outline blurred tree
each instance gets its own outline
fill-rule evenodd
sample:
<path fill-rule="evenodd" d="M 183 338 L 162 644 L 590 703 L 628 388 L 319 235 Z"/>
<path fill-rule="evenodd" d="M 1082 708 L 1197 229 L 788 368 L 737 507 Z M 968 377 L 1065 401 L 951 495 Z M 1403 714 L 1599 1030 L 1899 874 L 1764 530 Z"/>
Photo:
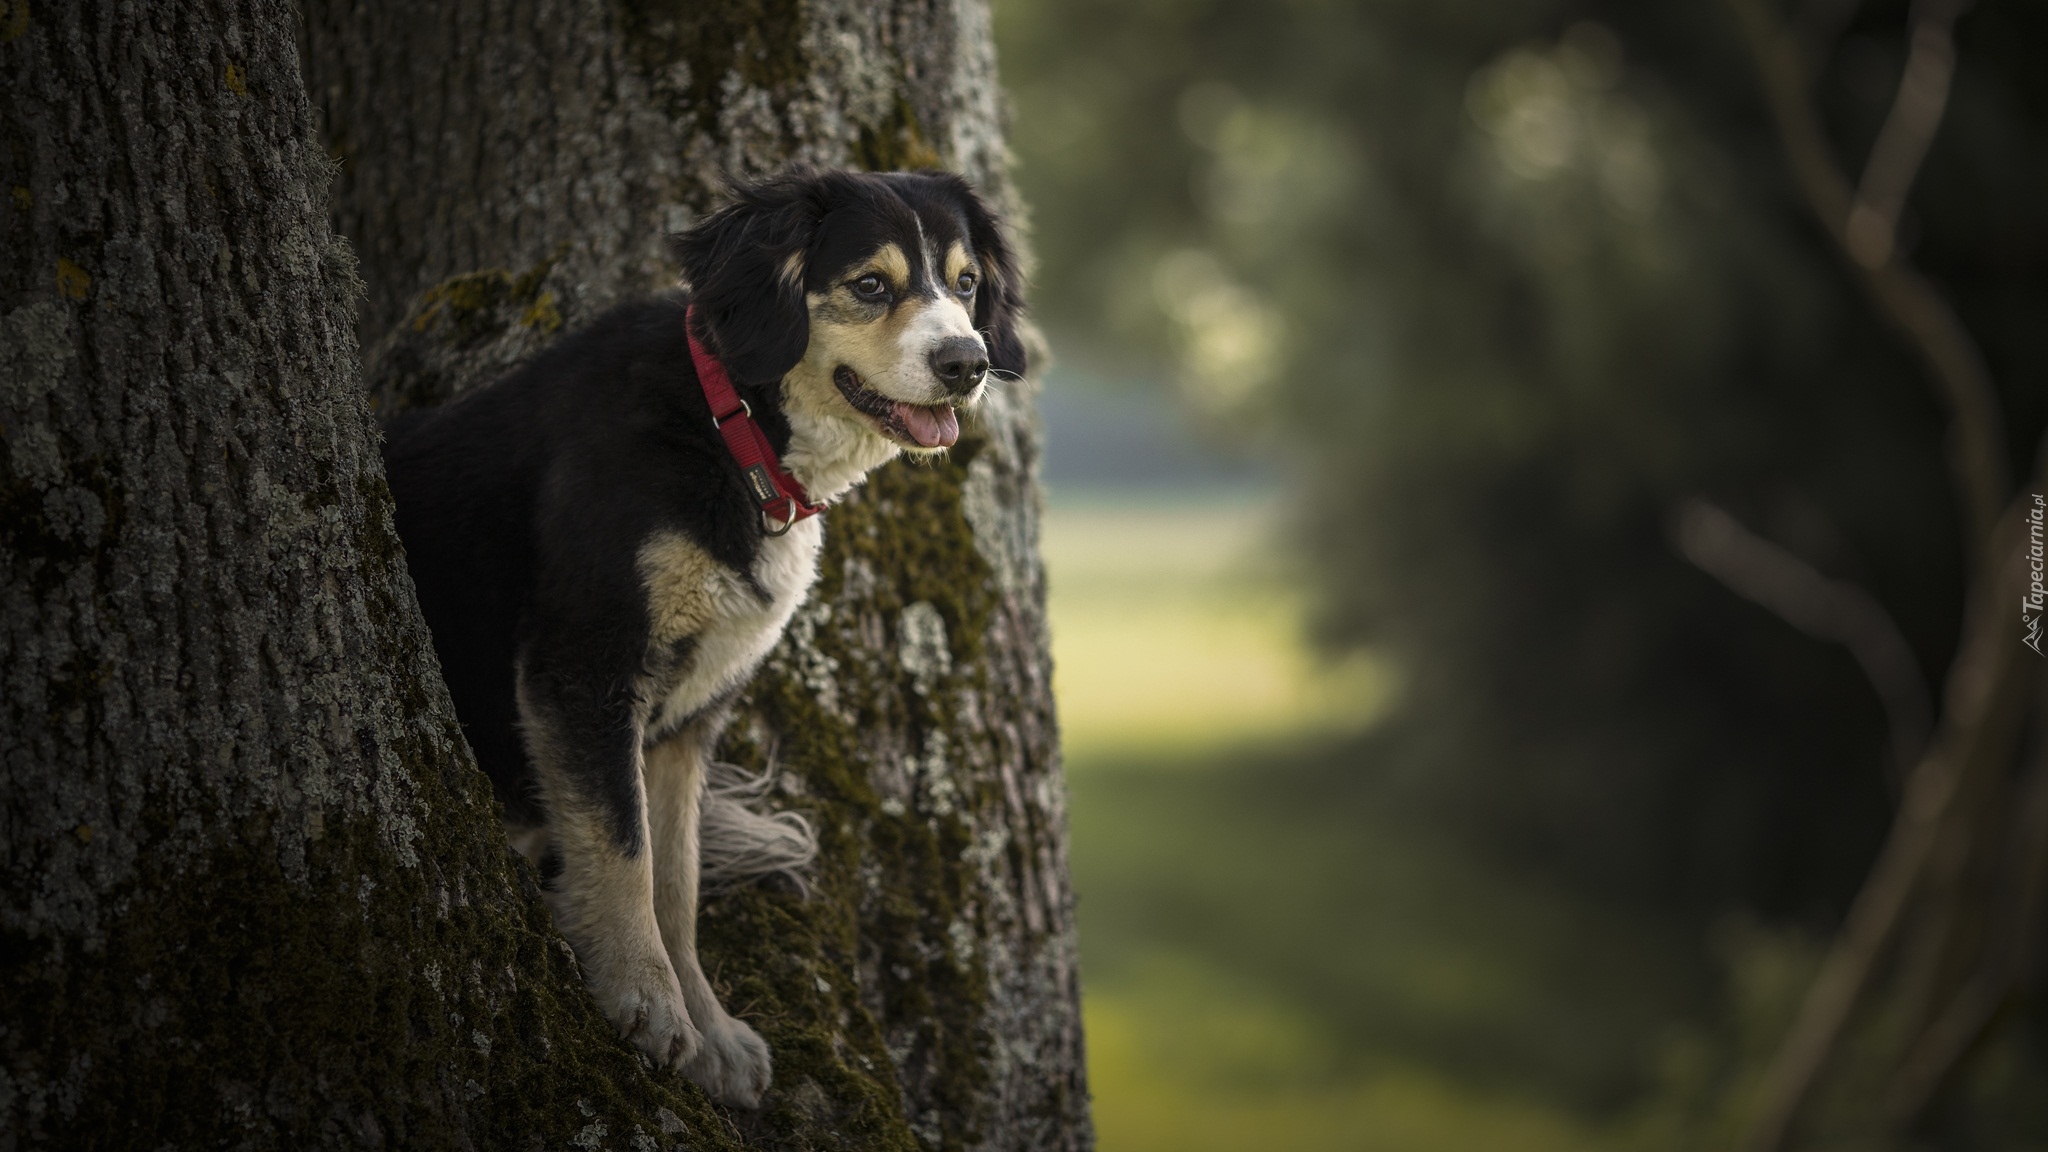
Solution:
<path fill-rule="evenodd" d="M 1910 768 L 1889 836 L 1759 1087 L 1745 1143 L 1759 1152 L 1775 1152 L 1797 1138 L 1800 1121 L 1828 1135 L 1857 1131 L 1884 1141 L 1947 1119 L 1935 1110 L 2009 1009 L 2040 983 L 2042 905 L 2048 898 L 2048 701 L 2048 670 L 2039 652 L 2041 525 L 2048 512 L 2048 437 L 2036 453 L 2027 489 L 2013 493 L 2003 410 L 1978 341 L 1900 243 L 1902 214 L 1953 93 L 1957 61 L 1954 26 L 1967 4 L 1954 0 L 1916 4 L 1906 25 L 1908 52 L 1887 114 L 1856 182 L 1844 173 L 1811 98 L 1812 64 L 1833 54 L 1835 27 L 1794 28 L 1758 0 L 1734 0 L 1789 167 L 1816 222 L 1853 268 L 1873 306 L 1920 361 L 1928 386 L 1946 408 L 1951 484 L 1964 520 L 1963 550 L 1972 570 L 1962 641 L 1949 674 L 1940 729 L 1922 756 L 1901 736 L 1894 745 Z M 1865 606 L 1863 625 L 1831 637 L 1872 651 L 1863 663 L 1883 695 L 1887 677 L 1866 638 L 1882 611 Z M 1688 554 L 1711 567 L 1716 548 L 1693 532 Z M 1814 1116 L 1828 1078 L 1838 1089 L 1833 1115 Z M 1860 1016 L 1865 1034 L 1854 1053 L 1836 1056 Z M 2030 704 L 2040 712 L 2033 748 L 2022 741 Z M 2010 605 L 2017 600 L 2026 630 L 2015 644 Z"/>
<path fill-rule="evenodd" d="M 1543 861 L 1583 889 L 1705 922 L 1740 907 L 1828 932 L 1847 912 L 1909 771 L 1885 707 L 1851 650 L 1807 637 L 1688 566 L 1667 540 L 1673 507 L 1706 493 L 1819 579 L 1867 591 L 1910 656 L 1896 684 L 1939 683 L 1958 649 L 1965 587 L 1984 527 L 1979 494 L 1949 486 L 1941 395 L 1809 212 L 1779 147 L 1740 24 L 1725 5 L 1476 0 L 1472 3 L 1020 0 L 1003 10 L 1002 34 L 1018 106 L 1019 179 L 1038 212 L 1042 314 L 1074 354 L 1163 360 L 1224 437 L 1257 438 L 1298 469 L 1296 538 L 1322 589 L 1324 642 L 1391 649 L 1410 676 L 1406 712 L 1360 758 L 1519 858 Z M 1978 343 L 2004 419 L 1998 453 L 2027 461 L 2048 413 L 2042 315 L 2048 82 L 2034 61 L 2048 34 L 2039 6 L 1983 3 L 1957 26 L 1955 86 L 1897 237 Z M 1910 39 L 1905 3 L 1820 3 L 1800 6 L 1824 131 L 1842 156 L 1867 155 L 1893 102 Z"/>

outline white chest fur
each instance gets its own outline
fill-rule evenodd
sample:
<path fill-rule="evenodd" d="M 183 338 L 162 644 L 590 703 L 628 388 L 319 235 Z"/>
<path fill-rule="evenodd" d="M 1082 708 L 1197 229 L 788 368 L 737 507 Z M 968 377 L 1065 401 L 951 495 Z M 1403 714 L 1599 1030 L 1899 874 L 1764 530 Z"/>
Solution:
<path fill-rule="evenodd" d="M 649 684 L 643 696 L 652 704 L 645 725 L 650 734 L 673 729 L 716 700 L 742 685 L 772 648 L 814 584 L 823 536 L 822 516 L 798 521 L 785 535 L 765 538 L 755 561 L 752 585 L 676 533 L 655 536 L 640 551 L 640 570 L 648 592 L 652 644 L 656 652 L 676 651 L 681 657 L 659 683 Z"/>

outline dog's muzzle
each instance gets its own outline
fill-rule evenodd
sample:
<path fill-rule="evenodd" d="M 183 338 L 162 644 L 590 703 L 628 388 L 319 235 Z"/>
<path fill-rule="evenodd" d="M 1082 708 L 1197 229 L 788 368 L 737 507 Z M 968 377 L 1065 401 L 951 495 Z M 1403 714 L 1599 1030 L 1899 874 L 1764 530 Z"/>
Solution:
<path fill-rule="evenodd" d="M 947 392 L 953 396 L 964 396 L 983 383 L 990 366 L 985 347 L 978 338 L 955 336 L 940 341 L 930 354 L 930 362 L 933 372 Z"/>

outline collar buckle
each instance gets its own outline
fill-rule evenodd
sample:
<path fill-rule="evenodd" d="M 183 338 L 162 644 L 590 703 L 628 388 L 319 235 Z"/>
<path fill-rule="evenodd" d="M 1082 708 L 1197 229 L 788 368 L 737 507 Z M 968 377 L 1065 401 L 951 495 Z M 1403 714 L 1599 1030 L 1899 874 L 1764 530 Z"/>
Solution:
<path fill-rule="evenodd" d="M 824 506 L 811 500 L 803 485 L 785 469 L 765 434 L 753 418 L 750 405 L 738 393 L 722 364 L 705 348 L 693 330 L 694 305 L 686 311 L 685 330 L 692 361 L 714 425 L 741 474 L 743 483 L 760 510 L 764 535 L 784 536 L 798 521 L 823 512 Z"/>

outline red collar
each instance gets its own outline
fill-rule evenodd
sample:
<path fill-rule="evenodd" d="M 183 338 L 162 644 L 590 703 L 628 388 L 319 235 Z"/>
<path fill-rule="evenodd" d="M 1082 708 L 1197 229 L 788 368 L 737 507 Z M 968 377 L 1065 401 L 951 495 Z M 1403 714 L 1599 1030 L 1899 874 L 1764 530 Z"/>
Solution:
<path fill-rule="evenodd" d="M 712 420 L 746 479 L 749 490 L 760 506 L 764 528 L 768 535 L 781 535 L 798 521 L 823 512 L 825 505 L 813 502 L 800 482 L 784 468 L 764 432 L 752 418 L 750 408 L 738 394 L 722 364 L 700 342 L 691 323 L 695 311 L 692 305 L 686 313 L 686 333 L 697 376 L 712 414 Z"/>

